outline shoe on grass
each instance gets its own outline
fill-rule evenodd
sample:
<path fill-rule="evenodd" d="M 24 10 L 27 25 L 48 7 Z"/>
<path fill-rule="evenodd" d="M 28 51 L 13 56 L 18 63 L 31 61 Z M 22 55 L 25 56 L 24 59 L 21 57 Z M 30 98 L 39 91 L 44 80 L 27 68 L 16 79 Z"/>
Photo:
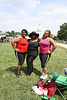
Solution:
<path fill-rule="evenodd" d="M 21 72 L 20 71 L 19 75 L 22 76 Z"/>
<path fill-rule="evenodd" d="M 22 74 L 21 73 L 17 73 L 16 76 L 17 77 L 22 76 Z"/>
<path fill-rule="evenodd" d="M 20 73 L 17 73 L 16 75 L 17 79 L 20 75 Z"/>
<path fill-rule="evenodd" d="M 45 75 L 43 72 L 42 75 L 39 77 L 42 78 L 42 80 Z"/>
<path fill-rule="evenodd" d="M 45 75 L 44 72 L 40 77 L 41 79 L 45 79 L 49 76 L 47 75 Z"/>

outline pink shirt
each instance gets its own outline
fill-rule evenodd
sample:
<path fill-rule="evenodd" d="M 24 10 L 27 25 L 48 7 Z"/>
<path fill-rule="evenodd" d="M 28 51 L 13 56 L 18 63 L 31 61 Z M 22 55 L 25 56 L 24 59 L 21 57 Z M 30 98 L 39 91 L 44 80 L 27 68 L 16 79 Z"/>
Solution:
<path fill-rule="evenodd" d="M 48 39 L 44 39 L 46 40 L 42 40 L 39 42 L 40 48 L 40 53 L 43 54 L 47 54 L 46 51 L 49 50 L 50 50 L 51 46 L 51 45 Z"/>

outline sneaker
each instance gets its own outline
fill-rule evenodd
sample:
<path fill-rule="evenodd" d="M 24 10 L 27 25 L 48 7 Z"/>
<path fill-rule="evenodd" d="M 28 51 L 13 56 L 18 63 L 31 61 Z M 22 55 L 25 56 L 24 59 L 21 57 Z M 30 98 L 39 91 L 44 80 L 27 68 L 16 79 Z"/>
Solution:
<path fill-rule="evenodd" d="M 45 79 L 49 76 L 48 75 L 42 74 L 40 77 L 40 78 Z"/>
<path fill-rule="evenodd" d="M 22 76 L 21 72 L 20 71 L 19 75 Z"/>
<path fill-rule="evenodd" d="M 20 73 L 17 73 L 16 75 L 17 79 L 20 75 Z"/>
<path fill-rule="evenodd" d="M 45 79 L 49 76 L 47 75 L 46 75 L 42 78 Z"/>
<path fill-rule="evenodd" d="M 42 80 L 45 75 L 43 72 L 42 75 L 39 77 L 42 78 Z"/>
<path fill-rule="evenodd" d="M 18 74 L 17 72 L 16 77 L 22 76 L 21 72 L 19 73 Z"/>

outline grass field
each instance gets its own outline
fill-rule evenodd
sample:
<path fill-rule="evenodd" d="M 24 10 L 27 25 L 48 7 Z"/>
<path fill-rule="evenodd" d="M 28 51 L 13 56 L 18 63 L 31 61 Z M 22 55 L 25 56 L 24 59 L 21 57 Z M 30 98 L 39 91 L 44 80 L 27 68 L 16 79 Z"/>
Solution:
<path fill-rule="evenodd" d="M 31 77 L 27 76 L 26 75 L 26 60 L 24 63 L 23 67 L 21 69 L 21 73 L 24 75 L 19 78 L 16 78 L 17 64 L 17 59 L 14 54 L 14 50 L 12 48 L 10 43 L 5 43 L 1 45 L 0 48 L 0 100 L 42 100 L 41 97 L 40 98 L 37 94 L 33 93 L 32 92 L 32 88 L 31 90 L 32 86 L 33 86 L 37 84 L 37 77 L 38 79 L 41 74 L 42 74 L 42 70 L 40 64 L 39 56 L 35 59 L 34 64 L 34 72 L 32 76 Z M 66 67 L 67 65 L 67 49 L 62 48 L 58 46 L 56 50 L 53 52 L 51 57 L 47 65 L 48 71 L 49 76 L 50 74 L 53 75 L 55 71 L 58 75 L 61 72 L 62 68 Z M 56 92 L 55 94 L 56 100 L 63 100 L 61 96 Z M 67 90 L 65 90 L 64 92 L 63 90 L 63 95 L 64 95 L 66 99 L 67 97 Z"/>

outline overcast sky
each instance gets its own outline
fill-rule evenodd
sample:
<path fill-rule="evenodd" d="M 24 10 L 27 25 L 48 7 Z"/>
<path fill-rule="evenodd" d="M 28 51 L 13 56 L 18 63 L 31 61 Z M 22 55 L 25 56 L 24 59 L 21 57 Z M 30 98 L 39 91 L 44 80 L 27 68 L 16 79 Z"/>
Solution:
<path fill-rule="evenodd" d="M 20 31 L 24 28 L 26 28 L 29 32 L 34 31 L 36 31 L 37 27 L 38 29 L 39 23 L 43 31 L 47 29 L 50 29 L 52 33 L 53 34 L 57 34 L 58 29 L 59 31 L 59 26 L 66 22 L 67 22 L 67 0 L 0 0 L 0 30 L 3 31 L 9 31 L 13 30 L 16 31 Z"/>

